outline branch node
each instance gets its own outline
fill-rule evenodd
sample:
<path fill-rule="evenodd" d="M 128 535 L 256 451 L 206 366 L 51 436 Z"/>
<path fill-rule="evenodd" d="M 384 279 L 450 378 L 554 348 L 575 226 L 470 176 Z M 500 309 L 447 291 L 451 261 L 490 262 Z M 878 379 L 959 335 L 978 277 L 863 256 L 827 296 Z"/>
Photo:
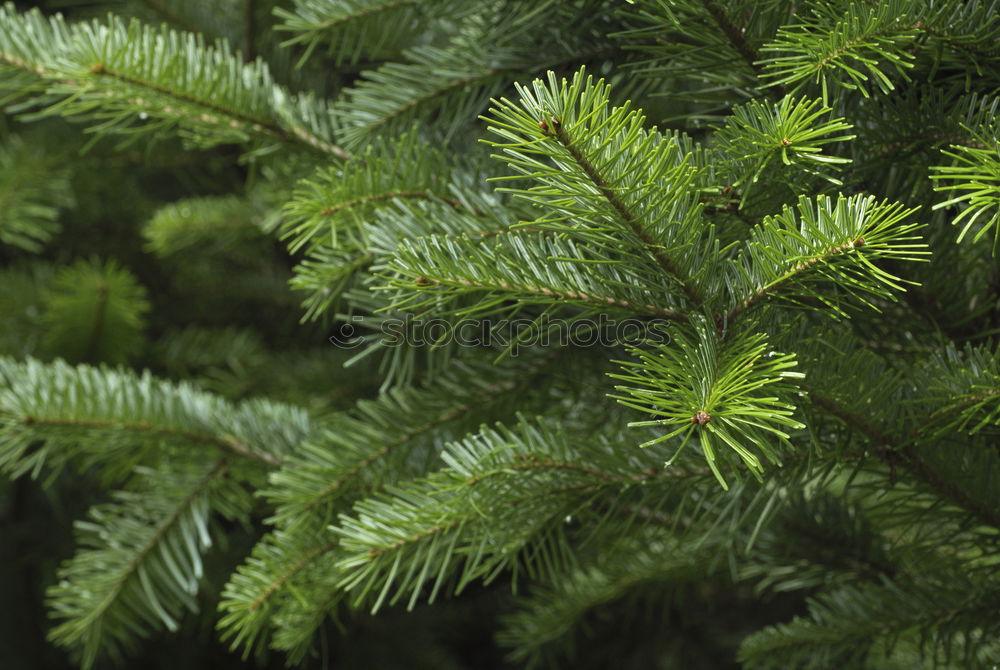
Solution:
<path fill-rule="evenodd" d="M 712 416 L 703 410 L 700 410 L 690 418 L 690 423 L 698 423 L 701 427 L 705 425 L 711 421 Z"/>

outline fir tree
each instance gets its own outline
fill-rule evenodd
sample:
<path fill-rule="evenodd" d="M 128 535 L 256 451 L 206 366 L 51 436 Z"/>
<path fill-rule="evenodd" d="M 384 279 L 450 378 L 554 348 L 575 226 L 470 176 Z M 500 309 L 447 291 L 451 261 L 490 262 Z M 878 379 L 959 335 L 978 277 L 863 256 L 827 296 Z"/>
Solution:
<path fill-rule="evenodd" d="M 0 455 L 4 515 L 5 667 L 57 667 L 63 656 L 24 641 L 46 615 L 49 641 L 83 669 L 115 661 L 222 667 L 222 642 L 234 663 L 347 667 L 504 667 L 988 668 L 1000 663 L 1000 451 L 999 265 L 1000 225 L 1000 5 L 991 1 L 483 0 L 186 0 L 182 2 L 19 3 L 0 6 L 0 258 Z"/>

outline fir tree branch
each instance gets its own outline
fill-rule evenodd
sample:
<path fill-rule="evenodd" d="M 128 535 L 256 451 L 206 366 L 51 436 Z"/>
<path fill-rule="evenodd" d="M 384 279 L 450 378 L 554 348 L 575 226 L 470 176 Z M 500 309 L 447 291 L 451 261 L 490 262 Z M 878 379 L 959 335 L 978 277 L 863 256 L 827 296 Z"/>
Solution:
<path fill-rule="evenodd" d="M 229 453 L 277 467 L 281 465 L 281 459 L 273 455 L 257 451 L 231 437 L 220 437 L 169 428 L 164 426 L 156 426 L 143 422 L 132 422 L 120 420 L 106 421 L 75 419 L 57 419 L 48 417 L 25 415 L 19 420 L 23 425 L 28 426 L 79 429 L 114 430 L 124 429 L 142 433 L 153 434 L 192 443 L 205 444 Z"/>
<path fill-rule="evenodd" d="M 765 336 L 744 334 L 727 340 L 713 327 L 696 321 L 694 332 L 672 329 L 670 346 L 659 343 L 651 347 L 631 347 L 632 360 L 619 361 L 624 371 L 608 375 L 627 384 L 614 386 L 617 393 L 608 395 L 624 405 L 651 415 L 652 420 L 631 422 L 629 426 L 654 426 L 663 432 L 641 446 L 650 446 L 683 435 L 680 450 L 696 435 L 709 467 L 723 488 L 729 487 L 718 466 L 742 461 L 756 478 L 762 481 L 763 461 L 782 462 L 772 443 L 788 445 L 789 435 L 786 430 L 799 430 L 805 426 L 793 418 L 795 406 L 786 401 L 795 388 L 791 380 L 801 378 L 803 374 L 789 370 L 797 365 L 794 356 L 770 351 Z"/>
<path fill-rule="evenodd" d="M 847 294 L 870 304 L 865 294 L 892 300 L 891 289 L 902 290 L 907 282 L 876 266 L 873 261 L 884 258 L 915 261 L 929 253 L 920 238 L 911 234 L 922 226 L 903 222 L 914 210 L 889 201 L 877 202 L 874 197 L 859 194 L 848 198 L 841 195 L 836 200 L 822 195 L 812 199 L 801 195 L 794 209 L 786 205 L 780 214 L 767 217 L 751 230 L 750 238 L 730 266 L 734 303 L 728 312 L 716 318 L 720 328 L 770 296 L 781 297 L 781 289 L 787 290 L 791 287 L 807 299 L 815 299 L 842 312 L 838 304 L 841 298 L 810 290 L 809 283 L 830 282 Z"/>
<path fill-rule="evenodd" d="M 78 524 L 81 542 L 86 547 L 61 567 L 59 582 L 48 590 L 54 618 L 63 620 L 49 634 L 57 644 L 82 646 L 82 667 L 91 668 L 100 653 L 119 654 L 122 647 L 149 630 L 137 622 L 176 631 L 182 610 L 196 608 L 194 598 L 203 569 L 201 556 L 212 544 L 206 525 L 213 509 L 226 514 L 245 512 L 251 498 L 228 479 L 229 463 L 224 458 L 202 472 L 142 473 L 143 492 L 128 490 L 116 492 L 116 503 L 92 508 L 89 521 Z"/>
<path fill-rule="evenodd" d="M 783 670 L 790 667 L 816 669 L 834 667 L 869 667 L 892 658 L 891 648 L 910 635 L 919 639 L 919 654 L 910 655 L 906 668 L 929 657 L 925 647 L 931 647 L 934 660 L 945 658 L 961 667 L 978 667 L 977 659 L 990 658 L 976 653 L 989 652 L 992 645 L 979 641 L 994 638 L 996 626 L 990 613 L 996 609 L 998 596 L 995 586 L 981 576 L 950 572 L 937 579 L 920 580 L 914 583 L 899 579 L 878 584 L 850 584 L 810 598 L 809 617 L 796 617 L 788 623 L 772 625 L 752 634 L 743 641 L 737 659 L 753 670 Z M 880 653 L 874 653 L 878 641 L 891 642 L 892 646 Z"/>
<path fill-rule="evenodd" d="M 0 140 L 0 245 L 12 245 L 30 252 L 39 252 L 59 229 L 59 219 L 62 209 L 74 203 L 69 171 L 64 167 L 65 158 L 26 144 L 19 136 L 11 135 Z"/>
<path fill-rule="evenodd" d="M 346 13 L 341 16 L 337 16 L 315 23 L 310 26 L 310 30 L 317 32 L 338 27 L 346 23 L 357 20 L 362 20 L 370 18 L 374 15 L 391 11 L 406 6 L 411 6 L 419 4 L 418 0 L 389 0 L 369 7 L 356 10 L 351 13 Z"/>
<path fill-rule="evenodd" d="M 416 281 L 417 286 L 432 286 L 436 284 L 476 289 L 496 290 L 539 296 L 557 301 L 578 301 L 595 305 L 616 307 L 630 312 L 662 317 L 679 322 L 689 321 L 687 316 L 670 309 L 649 304 L 637 304 L 610 296 L 603 296 L 583 293 L 578 291 L 558 291 L 541 286 L 515 285 L 499 281 L 477 281 L 451 277 L 436 277 L 432 276 L 423 276 Z"/>
<path fill-rule="evenodd" d="M 606 482 L 624 485 L 634 482 L 647 482 L 666 479 L 688 477 L 692 474 L 711 476 L 711 470 L 707 468 L 690 468 L 683 470 L 660 469 L 650 468 L 637 473 L 614 473 L 566 461 L 559 461 L 551 458 L 532 455 L 517 455 L 513 458 L 517 464 L 509 466 L 509 470 L 520 471 L 543 470 L 547 469 L 562 470 L 584 474 Z M 473 484 L 480 480 L 481 476 L 474 476 L 465 481 L 469 484 Z M 499 473 L 489 473 L 482 476 L 492 476 Z"/>
<path fill-rule="evenodd" d="M 94 63 L 89 70 L 97 78 L 105 76 L 129 85 L 172 97 L 189 104 L 203 108 L 210 114 L 217 114 L 221 117 L 233 119 L 229 125 L 238 124 L 260 134 L 267 134 L 285 143 L 298 144 L 321 153 L 331 155 L 344 160 L 353 158 L 352 154 L 311 134 L 303 128 L 285 128 L 272 121 L 252 116 L 238 110 L 221 107 L 203 99 L 199 99 L 181 92 L 130 76 L 124 73 L 113 71 L 101 63 Z M 134 97 L 131 102 L 139 107 L 143 106 L 143 99 Z M 72 86 L 78 86 L 77 82 L 65 79 L 62 83 Z M 218 122 L 218 118 L 206 116 L 202 120 Z M 175 111 L 168 107 L 163 110 L 169 112 Z"/>
<path fill-rule="evenodd" d="M 285 42 L 285 46 L 303 43 L 307 46 L 303 60 L 323 41 L 331 41 L 331 51 L 338 63 L 345 59 L 355 61 L 369 47 L 381 44 L 388 34 L 390 45 L 406 35 L 405 29 L 412 29 L 412 15 L 404 11 L 408 9 L 419 9 L 419 0 L 378 0 L 358 3 L 331 1 L 320 3 L 298 0 L 292 10 L 279 7 L 274 11 L 277 16 L 285 21 L 275 29 L 297 34 Z"/>
<path fill-rule="evenodd" d="M 919 437 L 917 432 L 907 438 L 898 438 L 889 434 L 865 418 L 852 411 L 834 399 L 824 395 L 805 385 L 800 385 L 801 389 L 806 392 L 813 405 L 829 414 L 838 418 L 851 427 L 865 435 L 873 445 L 873 451 L 892 468 L 901 467 L 929 487 L 994 528 L 1000 528 L 1000 510 L 987 507 L 971 496 L 960 486 L 944 477 L 919 456 L 912 442 Z"/>
<path fill-rule="evenodd" d="M 136 547 L 136 552 L 134 556 L 116 578 L 110 590 L 105 596 L 95 613 L 98 618 L 106 609 L 112 605 L 118 593 L 128 580 L 133 577 L 141 564 L 157 546 L 162 538 L 174 527 L 184 514 L 188 512 L 197 499 L 204 494 L 213 481 L 218 478 L 224 476 L 230 465 L 227 460 L 223 459 L 215 463 L 177 505 L 172 514 L 164 519 L 150 536 L 144 546 Z"/>
<path fill-rule="evenodd" d="M 685 273 L 663 250 L 642 226 L 638 217 L 624 202 L 605 177 L 573 142 L 561 123 L 553 122 L 554 135 L 580 168 L 593 183 L 637 238 L 645 244 L 649 252 L 668 275 L 679 282 L 684 292 L 695 307 L 700 309 L 704 302 L 704 298 Z"/>
<path fill-rule="evenodd" d="M 319 557 L 332 551 L 337 547 L 337 543 L 326 543 L 311 548 L 301 553 L 298 560 L 279 575 L 251 602 L 246 606 L 251 611 L 260 609 L 266 602 L 286 584 L 304 569 L 310 565 Z"/>
<path fill-rule="evenodd" d="M 393 441 L 385 444 L 345 471 L 327 487 L 317 492 L 314 497 L 303 505 L 302 512 L 306 514 L 348 482 L 356 478 L 357 474 L 384 457 L 390 452 L 420 436 L 458 418 L 489 401 L 491 397 L 510 392 L 522 384 L 515 380 L 508 380 L 494 384 L 471 396 L 468 402 L 458 405 L 432 417 L 426 422 L 399 436 Z"/>
<path fill-rule="evenodd" d="M 349 91 L 356 99 L 346 105 L 348 120 L 356 105 L 361 110 L 358 133 L 348 133 L 356 142 L 362 137 L 387 132 L 405 121 L 407 114 L 420 107 L 456 92 L 482 90 L 481 101 L 485 105 L 491 91 L 502 85 L 507 85 L 517 77 L 526 77 L 571 63 L 577 63 L 613 52 L 621 48 L 618 44 L 599 45 L 559 55 L 542 61 L 524 58 L 523 49 L 509 53 L 502 52 L 491 56 L 489 63 L 504 62 L 500 67 L 477 63 L 480 67 L 468 67 L 468 53 L 458 62 L 453 61 L 455 50 L 446 51 L 413 49 L 408 55 L 415 63 L 391 63 L 368 75 L 368 79 Z M 401 88 L 417 83 L 420 68 L 426 68 L 430 83 L 438 83 L 431 88 L 415 88 L 411 97 L 392 105 L 383 113 L 377 114 L 373 120 L 370 108 L 364 103 L 382 98 L 393 88 Z M 465 70 L 464 75 L 437 81 L 433 77 L 438 71 Z"/>
<path fill-rule="evenodd" d="M 556 348 L 528 364 L 515 376 L 501 379 L 469 390 L 458 402 L 448 403 L 442 410 L 418 423 L 409 425 L 404 421 L 393 426 L 397 430 L 402 427 L 404 431 L 387 433 L 391 438 L 362 456 L 345 466 L 337 469 L 337 477 L 328 484 L 310 493 L 307 498 L 298 500 L 294 508 L 295 516 L 300 518 L 312 511 L 350 482 L 358 483 L 358 475 L 393 452 L 423 436 L 427 436 L 445 425 L 483 410 L 501 397 L 514 395 L 518 391 L 531 389 L 542 375 L 570 349 Z M 422 392 L 433 396 L 442 392 L 447 386 L 447 378 L 437 384 L 432 383 Z M 361 487 L 362 492 L 371 493 L 382 489 L 385 482 L 378 481 Z M 284 522 L 291 520 L 288 513 L 279 509 L 278 518 Z M 416 397 L 405 400 L 407 406 L 419 405 Z M 334 428 L 341 427 L 334 421 Z"/>
<path fill-rule="evenodd" d="M 802 14 L 801 24 L 781 27 L 775 38 L 759 51 L 778 52 L 782 55 L 762 60 L 764 76 L 773 77 L 775 85 L 794 85 L 800 88 L 809 78 L 821 82 L 824 101 L 829 98 L 828 79 L 846 90 L 856 90 L 866 97 L 870 95 L 864 86 L 871 81 L 884 93 L 892 92 L 894 85 L 884 70 L 888 64 L 900 75 L 913 66 L 914 53 L 904 48 L 919 37 L 923 22 L 914 18 L 918 11 L 910 0 L 888 0 L 878 3 L 848 3 L 846 10 L 833 6 L 817 5 L 809 15 Z"/>
<path fill-rule="evenodd" d="M 197 389 L 186 383 L 173 384 L 145 374 L 85 365 L 71 366 L 61 361 L 44 363 L 31 359 L 19 362 L 0 357 L 0 467 L 18 477 L 28 472 L 36 476 L 45 467 L 64 467 L 68 463 L 101 464 L 102 472 L 111 482 L 126 477 L 145 459 L 167 454 L 179 458 L 202 453 L 204 445 L 274 466 L 310 432 L 308 417 L 300 408 L 253 398 L 234 405 L 220 397 Z"/>
<path fill-rule="evenodd" d="M 59 114 L 102 120 L 94 129 L 103 133 L 155 132 L 172 125 L 195 131 L 206 144 L 247 141 L 247 131 L 348 160 L 352 155 L 316 133 L 332 135 L 326 107 L 307 95 L 294 98 L 275 83 L 264 61 L 244 63 L 231 54 L 224 41 L 208 47 L 203 37 L 166 28 L 154 29 L 137 22 L 127 24 L 112 16 L 106 25 L 95 22 L 67 24 L 61 16 L 46 17 L 36 10 L 18 14 L 11 3 L 0 6 L 0 63 L 40 77 L 41 81 L 30 90 L 38 104 L 44 106 L 39 116 Z"/>
<path fill-rule="evenodd" d="M 286 219 L 282 226 L 283 237 L 292 239 L 288 246 L 295 252 L 316 238 L 327 239 L 332 246 L 339 247 L 342 231 L 354 232 L 364 228 L 364 223 L 372 218 L 381 206 L 404 200 L 439 200 L 459 209 L 462 202 L 446 194 L 456 179 L 456 167 L 444 153 L 420 141 L 413 132 L 400 137 L 373 143 L 357 159 L 342 166 L 324 167 L 312 177 L 299 181 L 290 202 L 285 205 Z M 406 230 L 407 236 L 416 236 L 413 230 Z"/>
<path fill-rule="evenodd" d="M 732 323 L 743 313 L 762 301 L 785 285 L 795 280 L 797 276 L 808 271 L 815 266 L 837 256 L 851 251 L 863 245 L 865 240 L 859 237 L 853 241 L 823 250 L 811 258 L 805 259 L 799 262 L 786 271 L 779 277 L 768 284 L 760 288 L 730 310 L 725 317 L 725 322 Z"/>
<path fill-rule="evenodd" d="M 445 81 L 439 86 L 433 89 L 422 92 L 405 103 L 395 107 L 386 114 L 379 117 L 365 127 L 366 133 L 378 133 L 380 128 L 390 126 L 398 119 L 404 116 L 410 111 L 429 101 L 445 95 L 453 91 L 466 88 L 471 84 L 485 85 L 488 80 L 506 74 L 507 78 L 516 74 L 497 68 L 487 68 L 487 69 L 471 73 L 464 77 L 459 77 Z"/>
<path fill-rule="evenodd" d="M 443 197 L 428 191 L 412 190 L 410 191 L 393 191 L 369 194 L 352 200 L 344 201 L 323 209 L 320 213 L 324 216 L 329 216 L 344 210 L 365 206 L 372 203 L 397 199 L 438 200 L 446 203 L 454 208 L 459 209 L 464 207 L 458 199 Z"/>

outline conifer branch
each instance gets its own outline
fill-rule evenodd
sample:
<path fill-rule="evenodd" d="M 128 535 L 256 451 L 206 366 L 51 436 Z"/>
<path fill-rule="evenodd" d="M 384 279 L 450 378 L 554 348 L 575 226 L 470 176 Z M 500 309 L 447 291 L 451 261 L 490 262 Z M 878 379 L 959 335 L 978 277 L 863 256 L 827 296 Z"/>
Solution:
<path fill-rule="evenodd" d="M 470 397 L 469 401 L 455 406 L 431 418 L 426 422 L 399 436 L 394 440 L 374 450 L 366 457 L 344 472 L 326 488 L 318 491 L 312 499 L 304 504 L 302 512 L 307 513 L 339 489 L 346 483 L 355 479 L 359 473 L 375 462 L 381 459 L 393 450 L 412 441 L 413 439 L 457 418 L 489 401 L 494 396 L 509 392 L 520 386 L 522 382 L 507 380 L 490 386 Z"/>
<path fill-rule="evenodd" d="M 446 203 L 455 208 L 462 208 L 462 204 L 458 199 L 442 197 L 428 191 L 411 190 L 409 191 L 393 191 L 369 194 L 352 200 L 344 201 L 323 209 L 320 213 L 324 216 L 329 216 L 344 210 L 365 206 L 372 203 L 395 199 L 438 200 Z"/>
<path fill-rule="evenodd" d="M 226 513 L 234 513 L 239 505 L 228 479 L 229 463 L 223 458 L 201 473 L 158 473 L 152 479 L 146 472 L 143 492 L 128 490 L 115 493 L 116 502 L 91 509 L 90 521 L 79 524 L 81 540 L 85 547 L 61 567 L 59 583 L 48 589 L 54 618 L 62 620 L 49 634 L 57 644 L 82 646 L 82 666 L 90 669 L 101 652 L 113 654 L 137 634 L 136 619 L 175 631 L 182 610 L 195 608 L 193 598 L 203 571 L 201 555 L 212 545 L 206 524 L 213 508 Z"/>
<path fill-rule="evenodd" d="M 188 511 L 200 496 L 204 495 L 207 489 L 215 479 L 224 476 L 230 465 L 227 460 L 221 459 L 213 465 L 178 504 L 171 515 L 163 519 L 153 533 L 149 536 L 146 544 L 140 547 L 136 547 L 136 552 L 131 560 L 119 574 L 116 578 L 111 588 L 102 600 L 101 604 L 95 611 L 95 617 L 99 617 L 108 607 L 112 606 L 118 593 L 128 580 L 133 577 L 141 564 L 157 546 L 165 534 L 169 532 Z"/>
<path fill-rule="evenodd" d="M 141 421 L 133 422 L 119 420 L 107 421 L 76 419 L 59 419 L 48 417 L 26 415 L 20 419 L 20 423 L 27 426 L 97 430 L 116 430 L 125 429 L 139 433 L 155 434 L 185 442 L 205 444 L 236 455 L 276 467 L 281 464 L 281 459 L 273 455 L 257 451 L 231 437 L 220 437 L 169 428 L 164 426 L 155 426 Z"/>
<path fill-rule="evenodd" d="M 635 313 L 657 316 L 680 322 L 687 322 L 689 317 L 676 311 L 650 304 L 637 304 L 614 297 L 588 294 L 577 291 L 559 291 L 539 286 L 516 285 L 505 282 L 478 281 L 449 277 L 422 276 L 415 282 L 417 286 L 429 287 L 435 284 L 475 289 L 496 290 L 538 296 L 557 301 L 562 300 L 577 301 L 600 306 L 611 306 Z"/>
<path fill-rule="evenodd" d="M 179 100 L 205 109 L 209 113 L 201 120 L 218 123 L 223 117 L 231 119 L 230 126 L 247 128 L 259 134 L 269 135 L 283 142 L 302 145 L 322 153 L 332 155 L 343 160 L 349 160 L 354 156 L 337 146 L 324 141 L 301 128 L 284 128 L 274 122 L 252 116 L 237 110 L 225 108 L 180 92 L 112 70 L 101 63 L 94 63 L 89 70 L 96 78 L 106 76 L 126 84 L 175 98 Z M 140 98 L 134 98 L 130 101 L 141 108 L 145 102 Z M 63 82 L 74 86 L 77 82 L 67 81 Z M 168 107 L 164 111 L 170 112 L 176 111 Z M 212 114 L 219 115 L 213 118 Z"/>
<path fill-rule="evenodd" d="M 871 196 L 856 195 L 849 198 L 820 196 L 813 200 L 801 196 L 795 208 L 785 206 L 780 214 L 767 217 L 751 230 L 750 238 L 731 266 L 736 301 L 727 313 L 716 318 L 720 327 L 738 317 L 770 296 L 780 296 L 781 290 L 794 286 L 807 299 L 816 299 L 836 308 L 836 299 L 808 290 L 808 283 L 829 281 L 862 300 L 866 294 L 890 299 L 892 289 L 901 290 L 904 282 L 873 264 L 879 258 L 918 260 L 928 253 L 918 237 L 911 235 L 921 224 L 902 223 L 915 210 L 903 208 L 899 203 L 878 202 Z"/>
<path fill-rule="evenodd" d="M 444 82 L 438 87 L 422 92 L 405 103 L 394 108 L 386 114 L 377 118 L 364 128 L 367 133 L 377 133 L 379 128 L 389 126 L 415 108 L 430 101 L 438 98 L 458 89 L 462 89 L 474 83 L 479 83 L 504 74 L 504 70 L 493 68 L 489 68 L 484 70 L 475 72 L 463 77 L 458 77 Z"/>
<path fill-rule="evenodd" d="M 946 479 L 922 458 L 911 443 L 919 437 L 916 433 L 908 438 L 898 438 L 889 434 L 874 424 L 835 400 L 805 385 L 800 385 L 814 405 L 865 435 L 873 445 L 873 451 L 891 467 L 902 467 L 918 480 L 994 528 L 1000 528 L 1000 510 L 986 506 L 971 496 L 959 485 Z"/>
<path fill-rule="evenodd" d="M 0 53 L 0 63 L 22 70 L 28 73 L 43 77 L 49 76 L 53 73 L 43 66 L 37 63 L 31 63 L 8 53 Z M 67 79 L 62 82 L 71 85 L 76 85 L 77 81 Z"/>
<path fill-rule="evenodd" d="M 247 607 L 251 611 L 260 609 L 266 602 L 286 584 L 304 569 L 310 565 L 320 556 L 330 552 L 337 547 L 337 543 L 326 543 L 311 548 L 301 553 L 299 559 L 277 576 Z"/>
<path fill-rule="evenodd" d="M 450 423 L 483 410 L 501 397 L 511 395 L 515 392 L 530 389 L 568 349 L 556 348 L 535 360 L 531 361 L 515 377 L 505 378 L 471 389 L 456 402 L 446 403 L 442 410 L 434 414 L 432 409 L 424 408 L 417 423 L 408 424 L 404 422 L 392 426 L 390 430 L 379 436 L 383 440 L 366 446 L 373 447 L 370 451 L 336 470 L 336 477 L 329 483 L 312 492 L 294 506 L 295 518 L 303 518 L 312 510 L 338 492 L 348 483 L 359 484 L 359 474 L 371 470 L 371 466 L 405 445 L 409 444 L 424 436 L 433 436 L 433 432 Z M 439 393 L 447 380 L 431 384 L 422 392 L 432 396 Z M 361 486 L 367 492 L 381 489 L 383 482 Z M 419 407 L 419 396 L 404 401 L 407 406 L 415 405 Z M 334 421 L 333 428 L 345 433 L 347 426 Z M 279 519 L 285 521 L 291 518 L 288 512 L 279 510 Z M 345 421 L 350 422 L 351 418 L 345 416 Z"/>
<path fill-rule="evenodd" d="M 770 283 L 750 295 L 730 310 L 726 316 L 726 323 L 732 323 L 742 314 L 793 280 L 799 275 L 808 271 L 815 266 L 827 261 L 831 258 L 853 250 L 864 245 L 864 239 L 860 237 L 853 241 L 823 250 L 818 254 L 811 258 L 806 259 L 799 262 Z"/>
<path fill-rule="evenodd" d="M 496 579 L 534 592 L 501 639 L 520 665 L 572 665 L 576 645 L 593 666 L 652 657 L 675 665 L 738 655 L 752 670 L 931 663 L 972 666 L 1000 650 L 996 572 L 1000 455 L 992 443 L 1000 423 L 997 274 L 980 247 L 950 244 L 948 225 L 962 224 L 960 237 L 1000 236 L 1000 162 L 996 153 L 999 17 L 990 1 L 846 0 L 843 3 L 732 0 L 292 0 L 276 10 L 287 69 L 257 0 L 227 0 L 224 27 L 189 1 L 139 0 L 141 16 L 159 16 L 190 31 L 120 19 L 72 21 L 0 0 L 0 105 L 46 128 L 0 131 L 0 474 L 75 492 L 77 470 L 111 499 L 76 524 L 80 550 L 49 581 L 52 638 L 88 666 L 100 657 L 127 662 L 149 634 L 176 630 L 220 574 L 203 556 L 235 529 L 269 528 L 222 587 L 217 631 L 245 657 L 283 652 L 290 666 L 307 660 L 328 619 L 397 606 L 412 608 Z M 76 192 L 86 227 L 102 203 L 88 202 L 124 169 L 119 192 L 155 212 L 140 241 L 155 258 L 122 238 L 106 251 L 122 258 L 53 268 L 65 253 L 29 257 L 55 236 Z M 579 635 L 580 624 L 622 621 L 636 597 L 661 609 L 694 595 L 726 599 L 742 630 L 764 627 L 736 652 L 733 636 Z M 237 313 L 285 278 L 287 265 L 267 243 L 276 232 L 294 255 L 308 318 L 336 314 L 357 329 L 333 351 L 304 352 L 284 321 Z M 74 159 L 61 120 L 80 121 L 94 141 L 159 139 L 155 161 L 99 143 L 100 160 Z M 233 290 L 232 311 L 179 313 L 207 284 Z M 436 635 L 408 635 L 417 659 L 447 665 Z M 785 625 L 751 600 L 771 590 L 800 615 Z M 55 359 L 133 364 L 191 381 L 170 382 L 122 368 L 73 366 Z M 166 320 L 240 318 L 240 326 L 163 328 Z M 474 602 L 476 634 L 496 620 L 494 598 Z M 687 630 L 719 630 L 713 608 L 694 610 Z M 164 187 L 140 195 L 155 170 L 173 170 Z M 194 183 L 212 196 L 164 201 Z M 379 628 L 376 644 L 395 646 L 400 627 Z M 351 652 L 379 663 L 359 635 Z M 39 520 L 20 499 L 14 519 Z M 909 205 L 932 205 L 918 224 Z M 314 411 L 265 399 L 293 397 Z"/>
<path fill-rule="evenodd" d="M 286 21 L 278 30 L 299 33 L 296 37 L 289 40 L 286 44 L 306 42 L 314 47 L 324 32 L 331 32 L 340 29 L 349 29 L 354 22 L 362 23 L 382 14 L 390 14 L 395 10 L 418 5 L 418 0 L 387 0 L 374 3 L 367 7 L 337 6 L 345 3 L 329 2 L 325 7 L 321 5 L 321 12 L 311 11 L 306 2 L 296 2 L 300 15 L 280 7 L 275 14 Z M 356 31 L 363 33 L 363 27 Z M 329 13 L 324 19 L 323 12 Z M 339 36 L 334 32 L 334 37 Z"/>
<path fill-rule="evenodd" d="M 107 25 L 96 23 L 67 24 L 60 16 L 44 17 L 36 10 L 18 14 L 10 3 L 0 8 L 0 20 L 7 34 L 0 42 L 0 63 L 39 76 L 47 95 L 36 95 L 36 101 L 46 106 L 42 113 L 108 119 L 98 127 L 104 132 L 119 132 L 137 127 L 135 110 L 144 111 L 162 123 L 147 124 L 153 131 L 168 123 L 192 126 L 202 131 L 210 126 L 214 141 L 245 141 L 247 131 L 346 160 L 352 158 L 349 153 L 305 128 L 303 122 L 322 129 L 329 123 L 313 100 L 307 96 L 289 101 L 289 95 L 275 84 L 264 62 L 242 63 L 221 43 L 207 47 L 202 36 L 166 29 L 153 29 L 136 22 L 127 25 L 112 16 Z M 202 58 L 213 64 L 205 69 L 198 60 Z M 181 76 L 167 76 L 181 69 Z M 33 42 L 46 40 L 41 47 Z"/>
<path fill-rule="evenodd" d="M 637 238 L 645 244 L 649 252 L 668 275 L 680 284 L 684 292 L 695 307 L 700 309 L 704 301 L 703 297 L 683 270 L 671 259 L 648 233 L 641 224 L 638 217 L 625 203 L 603 175 L 574 143 L 561 123 L 553 122 L 553 134 L 581 169 L 593 183 Z"/>

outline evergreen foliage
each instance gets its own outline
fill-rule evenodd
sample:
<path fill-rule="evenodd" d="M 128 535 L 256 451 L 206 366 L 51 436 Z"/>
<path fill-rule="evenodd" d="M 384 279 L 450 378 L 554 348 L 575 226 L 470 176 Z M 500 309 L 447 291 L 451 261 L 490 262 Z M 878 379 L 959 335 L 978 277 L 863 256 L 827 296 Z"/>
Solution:
<path fill-rule="evenodd" d="M 26 613 L 0 612 L 3 667 L 280 667 L 501 667 L 990 668 L 1000 663 L 1000 451 L 1000 124 L 1000 3 L 990 1 L 606 0 L 260 0 L 71 2 L 4 3 L 0 12 L 0 474 L 0 582 Z"/>

